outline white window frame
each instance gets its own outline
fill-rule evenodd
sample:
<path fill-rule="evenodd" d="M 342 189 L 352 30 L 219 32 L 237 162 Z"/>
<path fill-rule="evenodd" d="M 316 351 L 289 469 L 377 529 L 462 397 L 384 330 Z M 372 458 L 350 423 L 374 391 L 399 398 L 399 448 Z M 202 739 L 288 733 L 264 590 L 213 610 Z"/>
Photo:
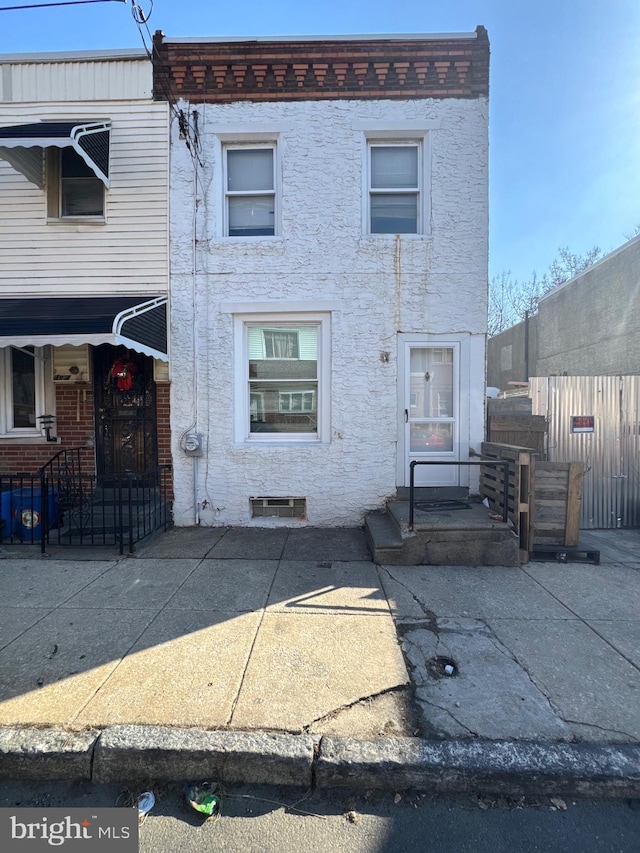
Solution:
<path fill-rule="evenodd" d="M 299 313 L 250 313 L 234 315 L 234 435 L 235 443 L 256 445 L 273 444 L 327 444 L 330 440 L 330 358 L 331 314 L 327 312 L 303 312 Z M 294 329 L 305 325 L 318 327 L 317 378 L 317 433 L 251 433 L 250 428 L 251 409 L 250 400 L 248 329 L 254 327 L 290 327 Z"/>
<path fill-rule="evenodd" d="M 65 149 L 50 147 L 46 153 L 47 218 L 54 222 L 71 222 L 78 221 L 85 222 L 104 223 L 106 219 L 107 196 L 106 189 L 101 179 L 96 176 L 95 180 L 99 182 L 102 189 L 102 214 L 62 214 L 62 200 L 63 180 L 67 180 L 62 173 L 62 150 L 75 150 L 70 148 Z M 88 176 L 79 180 L 94 180 Z"/>
<path fill-rule="evenodd" d="M 44 436 L 44 432 L 37 418 L 45 412 L 45 381 L 44 356 L 43 349 L 39 347 L 34 347 L 35 399 L 35 408 L 36 424 L 32 427 L 13 427 L 13 386 L 12 363 L 12 350 L 24 348 L 7 346 L 0 348 L 0 437 L 7 438 L 32 438 Z"/>
<path fill-rule="evenodd" d="M 387 236 L 396 232 L 375 232 L 371 231 L 372 219 L 372 209 L 371 202 L 373 196 L 394 195 L 404 195 L 416 198 L 416 230 L 409 232 L 402 232 L 400 236 L 411 235 L 420 235 L 422 231 L 422 199 L 423 193 L 422 170 L 422 147 L 420 141 L 370 141 L 368 145 L 368 218 L 368 231 L 373 236 Z M 417 156 L 416 173 L 416 186 L 409 188 L 376 188 L 372 186 L 372 169 L 373 151 L 380 148 L 407 148 L 416 149 Z"/>
<path fill-rule="evenodd" d="M 403 233 L 399 235 L 402 239 L 416 240 L 430 236 L 431 232 L 431 133 L 439 128 L 438 123 L 434 122 L 428 126 L 402 122 L 394 131 L 387 122 L 376 128 L 362 128 L 359 124 L 355 129 L 363 129 L 362 144 L 363 159 L 362 178 L 362 233 L 367 239 L 386 240 L 395 238 L 395 233 L 372 233 L 371 228 L 371 148 L 376 146 L 397 147 L 410 145 L 418 146 L 418 221 L 416 233 Z"/>
<path fill-rule="evenodd" d="M 279 223 L 280 219 L 280 198 L 278 149 L 276 141 L 228 142 L 223 141 L 221 146 L 223 170 L 223 236 L 228 240 L 243 242 L 261 240 L 270 240 L 280 235 Z M 273 154 L 273 190 L 235 191 L 228 191 L 228 177 L 227 156 L 229 151 L 240 150 L 253 150 L 271 150 Z M 229 197 L 262 195 L 267 196 L 273 196 L 274 202 L 274 233 L 270 235 L 236 236 L 229 233 L 230 224 L 229 219 Z"/>

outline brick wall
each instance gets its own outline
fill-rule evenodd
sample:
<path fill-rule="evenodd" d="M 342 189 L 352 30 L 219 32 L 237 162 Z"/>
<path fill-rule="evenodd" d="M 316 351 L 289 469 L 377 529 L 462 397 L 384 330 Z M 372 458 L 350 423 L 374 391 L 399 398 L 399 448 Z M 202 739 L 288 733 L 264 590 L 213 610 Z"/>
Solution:
<path fill-rule="evenodd" d="M 61 439 L 61 443 L 37 444 L 13 444 L 0 446 L 0 473 L 7 474 L 22 472 L 33 474 L 56 453 L 67 448 L 82 447 L 94 441 L 94 395 L 91 387 L 78 387 L 56 386 L 56 406 L 57 418 L 52 432 Z M 91 446 L 86 452 L 86 470 L 91 471 L 94 467 L 94 450 Z"/>
<path fill-rule="evenodd" d="M 250 41 L 173 43 L 165 40 L 160 30 L 154 36 L 154 98 L 158 100 L 186 98 L 196 103 L 234 103 L 240 101 L 357 99 L 460 98 L 487 97 L 489 81 L 489 41 L 485 28 L 479 25 L 474 34 L 445 35 L 428 37 L 375 36 L 370 39 L 344 39 L 328 37 L 322 40 Z"/>
<path fill-rule="evenodd" d="M 89 445 L 86 450 L 86 457 L 83 461 L 87 472 L 95 470 L 94 444 L 94 396 L 92 387 L 81 388 L 62 386 L 56 386 L 56 405 L 57 419 L 55 423 L 53 433 L 61 439 L 61 443 L 37 444 L 15 444 L 0 446 L 0 474 L 13 474 L 21 472 L 33 474 L 54 455 L 61 450 Z M 169 408 L 169 384 L 157 384 L 157 418 L 158 452 L 159 464 L 171 463 L 170 413 Z"/>
<path fill-rule="evenodd" d="M 157 431 L 158 463 L 161 465 L 171 463 L 172 459 L 171 450 L 170 405 L 170 383 L 158 383 L 156 389 Z M 172 472 L 167 481 L 168 490 L 167 499 L 173 500 L 173 477 Z"/>

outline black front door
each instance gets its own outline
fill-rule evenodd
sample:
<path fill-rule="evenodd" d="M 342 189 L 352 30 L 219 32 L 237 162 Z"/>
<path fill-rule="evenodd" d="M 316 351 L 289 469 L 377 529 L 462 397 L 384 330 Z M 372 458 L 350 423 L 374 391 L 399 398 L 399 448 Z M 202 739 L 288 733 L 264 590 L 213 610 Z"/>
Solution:
<path fill-rule="evenodd" d="M 155 470 L 157 462 L 156 400 L 152 358 L 125 348 L 102 345 L 94 349 L 95 402 L 96 406 L 96 463 L 98 476 L 106 477 L 128 473 L 139 473 Z"/>

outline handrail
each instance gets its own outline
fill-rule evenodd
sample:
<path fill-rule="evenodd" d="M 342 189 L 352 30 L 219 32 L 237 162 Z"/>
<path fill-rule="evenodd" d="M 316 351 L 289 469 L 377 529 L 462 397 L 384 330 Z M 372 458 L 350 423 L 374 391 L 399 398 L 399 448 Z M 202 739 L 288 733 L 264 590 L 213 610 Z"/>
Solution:
<path fill-rule="evenodd" d="M 39 544 L 43 555 L 51 544 L 119 545 L 120 553 L 133 553 L 135 544 L 156 530 L 168 527 L 170 523 L 171 463 L 163 463 L 143 472 L 125 472 L 111 476 L 97 475 L 94 471 L 88 472 L 89 461 L 84 454 L 87 448 L 70 448 L 56 452 L 35 474 L 0 476 L 0 489 L 2 496 L 0 527 L 0 541 L 7 539 L 10 544 Z M 32 508 L 31 518 L 38 518 L 32 529 L 28 518 L 18 527 L 14 520 L 15 508 L 20 505 L 13 496 L 18 487 L 26 511 Z M 3 496 L 8 489 L 10 495 L 8 499 Z"/>
<path fill-rule="evenodd" d="M 49 459 L 37 472 L 40 477 L 47 467 L 52 467 L 53 464 L 58 457 L 69 454 L 69 453 L 78 452 L 78 453 L 82 450 L 87 449 L 82 447 L 73 447 L 60 450 Z"/>
<path fill-rule="evenodd" d="M 414 519 L 414 474 L 415 466 L 420 465 L 477 465 L 475 466 L 490 465 L 504 467 L 503 484 L 504 503 L 503 508 L 503 522 L 508 523 L 508 484 L 509 464 L 509 460 L 493 460 L 483 459 L 479 461 L 450 461 L 428 460 L 414 460 L 410 462 L 409 525 L 409 529 L 413 529 Z"/>

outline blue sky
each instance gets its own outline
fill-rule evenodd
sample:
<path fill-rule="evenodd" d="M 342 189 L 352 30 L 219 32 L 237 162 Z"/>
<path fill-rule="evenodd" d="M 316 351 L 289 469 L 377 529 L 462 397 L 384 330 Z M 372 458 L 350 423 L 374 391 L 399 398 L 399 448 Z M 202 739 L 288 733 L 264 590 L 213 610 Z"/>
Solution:
<path fill-rule="evenodd" d="M 480 23 L 488 29 L 491 45 L 490 142 L 490 275 L 510 269 L 516 278 L 526 278 L 534 269 L 542 274 L 562 245 L 579 254 L 597 244 L 605 253 L 621 245 L 640 223 L 640 5 L 637 0 L 443 0 L 384 0 L 326 0 L 322 3 L 245 0 L 233 8 L 205 0 L 156 0 L 147 24 L 150 30 L 162 29 L 167 37 L 375 33 L 470 32 Z M 104 49 L 141 46 L 140 36 L 132 18 L 130 3 L 107 2 L 75 6 L 0 12 L 0 53 Z M 1 8 L 39 0 L 0 0 Z M 151 0 L 139 0 L 146 14 Z"/>

